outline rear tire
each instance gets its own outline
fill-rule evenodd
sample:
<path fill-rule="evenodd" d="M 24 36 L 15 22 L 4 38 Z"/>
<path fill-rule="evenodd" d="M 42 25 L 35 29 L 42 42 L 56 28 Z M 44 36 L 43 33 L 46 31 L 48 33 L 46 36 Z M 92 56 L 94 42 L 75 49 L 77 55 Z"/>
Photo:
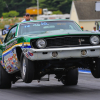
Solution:
<path fill-rule="evenodd" d="M 61 81 L 65 86 L 70 85 L 77 85 L 78 81 L 78 68 L 71 70 L 66 73 L 66 76 L 63 77 Z"/>
<path fill-rule="evenodd" d="M 21 74 L 22 78 L 25 83 L 31 83 L 34 77 L 34 65 L 33 61 L 32 61 L 27 58 L 26 59 L 26 55 L 25 57 L 23 53 L 22 52 L 21 59 Z"/>
<path fill-rule="evenodd" d="M 3 89 L 7 89 L 11 88 L 11 77 L 4 69 L 0 63 L 0 88 Z"/>

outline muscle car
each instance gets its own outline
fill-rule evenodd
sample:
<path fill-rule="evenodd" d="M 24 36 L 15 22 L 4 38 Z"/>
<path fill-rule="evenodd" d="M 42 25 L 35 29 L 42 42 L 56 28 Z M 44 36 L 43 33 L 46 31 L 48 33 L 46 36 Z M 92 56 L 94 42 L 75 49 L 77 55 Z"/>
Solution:
<path fill-rule="evenodd" d="M 42 81 L 43 80 L 47 81 L 49 80 L 49 75 L 54 73 L 56 80 L 57 78 L 59 82 L 60 81 L 65 85 L 77 85 L 78 81 L 78 68 L 87 68 L 91 70 L 92 75 L 96 78 L 100 78 L 100 35 L 99 31 L 98 33 L 86 31 L 81 30 L 80 26 L 76 23 L 74 21 L 65 19 L 63 20 L 59 19 L 61 20 L 40 20 L 30 21 L 18 23 L 11 28 L 8 32 L 3 43 L 3 44 L 0 45 L 0 88 L 11 88 L 11 83 L 15 83 L 18 79 L 22 79 L 24 83 L 31 83 L 33 79 L 34 80 Z M 44 78 L 42 77 L 48 74 L 48 78 Z"/>

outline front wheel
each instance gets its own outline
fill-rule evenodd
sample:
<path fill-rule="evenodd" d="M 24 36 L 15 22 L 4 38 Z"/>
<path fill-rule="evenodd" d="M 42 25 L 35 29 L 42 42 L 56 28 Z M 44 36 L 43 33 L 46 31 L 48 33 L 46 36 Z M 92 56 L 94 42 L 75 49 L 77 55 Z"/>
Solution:
<path fill-rule="evenodd" d="M 92 75 L 96 78 L 100 78 L 100 58 L 93 58 L 89 60 L 90 62 L 90 68 Z"/>
<path fill-rule="evenodd" d="M 6 89 L 11 88 L 11 77 L 4 69 L 0 63 L 0 88 L 2 89 Z"/>
<path fill-rule="evenodd" d="M 23 53 L 21 56 L 21 74 L 22 78 L 25 83 L 31 83 L 34 77 L 34 65 L 33 61 L 32 61 L 27 58 L 26 57 Z"/>
<path fill-rule="evenodd" d="M 68 85 L 77 85 L 78 81 L 78 68 L 71 70 L 67 72 L 65 76 L 63 77 L 61 81 L 65 86 Z"/>

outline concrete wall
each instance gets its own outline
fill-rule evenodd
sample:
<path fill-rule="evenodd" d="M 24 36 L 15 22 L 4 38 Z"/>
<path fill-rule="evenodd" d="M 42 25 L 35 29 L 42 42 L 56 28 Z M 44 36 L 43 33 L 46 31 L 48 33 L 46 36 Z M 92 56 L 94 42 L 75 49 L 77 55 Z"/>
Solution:
<path fill-rule="evenodd" d="M 74 4 L 74 0 L 72 3 L 70 15 L 70 19 L 75 21 L 78 25 L 79 23 L 79 22 L 76 9 Z"/>
<path fill-rule="evenodd" d="M 80 21 L 79 24 L 79 26 L 83 26 L 85 31 L 86 30 L 92 31 L 94 26 L 95 26 L 95 21 Z"/>

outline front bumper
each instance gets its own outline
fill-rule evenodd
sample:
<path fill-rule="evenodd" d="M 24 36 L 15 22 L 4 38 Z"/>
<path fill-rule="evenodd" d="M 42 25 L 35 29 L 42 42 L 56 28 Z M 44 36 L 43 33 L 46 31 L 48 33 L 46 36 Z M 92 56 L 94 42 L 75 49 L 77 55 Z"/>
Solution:
<path fill-rule="evenodd" d="M 24 49 L 23 52 L 27 58 L 29 58 L 31 60 L 48 60 L 52 59 L 50 60 L 55 59 L 60 59 L 73 58 L 77 58 L 92 57 L 100 57 L 100 46 L 85 46 L 83 47 L 74 47 L 60 48 L 45 49 L 40 49 L 28 48 Z M 58 55 L 55 57 L 54 58 L 52 54 L 53 52 L 57 52 Z M 85 50 L 86 51 L 86 55 L 82 55 L 82 50 Z M 29 53 L 33 53 L 33 56 L 30 56 Z"/>

